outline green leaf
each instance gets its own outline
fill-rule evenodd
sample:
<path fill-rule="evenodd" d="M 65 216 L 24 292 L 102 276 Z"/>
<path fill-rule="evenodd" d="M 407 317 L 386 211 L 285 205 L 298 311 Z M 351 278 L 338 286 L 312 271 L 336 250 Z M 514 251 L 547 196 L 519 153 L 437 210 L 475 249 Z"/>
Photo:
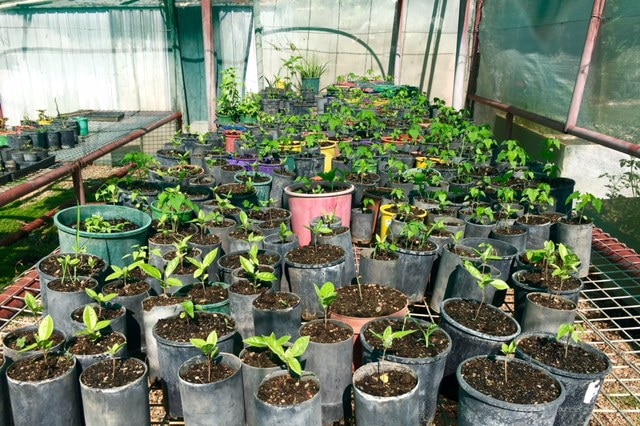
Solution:
<path fill-rule="evenodd" d="M 86 327 L 91 330 L 95 330 L 96 325 L 98 321 L 98 317 L 97 314 L 93 308 L 93 307 L 89 306 L 85 306 L 83 313 L 83 321 Z"/>
<path fill-rule="evenodd" d="M 257 348 L 264 348 L 268 347 L 264 336 L 251 336 L 253 337 L 245 338 L 243 341 L 246 345 Z"/>
<path fill-rule="evenodd" d="M 213 264 L 213 263 L 216 259 L 218 255 L 218 248 L 215 248 L 215 249 L 208 253 L 207 254 L 204 258 L 202 262 L 202 263 L 205 268 L 208 267 Z"/>
<path fill-rule="evenodd" d="M 263 282 L 271 282 L 276 280 L 277 278 L 273 273 L 269 272 L 260 272 L 256 274 L 256 276 L 257 280 Z"/>
<path fill-rule="evenodd" d="M 114 272 L 113 272 L 109 275 L 106 277 L 106 281 L 110 281 L 119 278 L 123 275 L 124 271 L 124 269 L 119 267 L 116 265 L 111 265 L 111 269 L 112 268 Z M 86 289 L 87 293 L 91 298 L 95 297 L 90 294 L 89 295 L 89 290 L 94 291 L 90 289 Z"/>
<path fill-rule="evenodd" d="M 504 281 L 499 279 L 492 279 L 490 284 L 495 288 L 498 290 L 505 290 L 509 289 L 509 288 L 508 284 Z"/>
<path fill-rule="evenodd" d="M 295 358 L 290 358 L 287 363 L 288 366 L 290 370 L 298 376 L 302 375 L 302 368 L 300 362 Z"/>
<path fill-rule="evenodd" d="M 242 256 L 239 257 L 239 258 L 241 266 L 247 273 L 252 274 L 255 272 L 255 267 L 253 263 L 248 259 Z"/>
<path fill-rule="evenodd" d="M 38 337 L 42 340 L 46 340 L 50 338 L 53 332 L 54 328 L 54 323 L 52 317 L 48 314 L 41 322 L 38 329 Z"/>
<path fill-rule="evenodd" d="M 162 273 L 158 269 L 151 265 L 144 263 L 143 262 L 140 266 L 144 273 L 149 276 L 157 280 L 161 280 L 162 278 Z"/>
<path fill-rule="evenodd" d="M 190 342 L 193 346 L 197 348 L 201 348 L 203 347 L 208 343 L 204 340 L 199 338 L 190 338 Z"/>
<path fill-rule="evenodd" d="M 180 287 L 183 285 L 181 281 L 179 279 L 172 277 L 168 278 L 167 278 L 165 282 L 169 287 Z"/>
<path fill-rule="evenodd" d="M 287 352 L 288 352 L 294 357 L 298 357 L 303 355 L 306 350 L 310 340 L 309 336 L 303 336 L 296 340 L 294 344 L 289 348 Z"/>

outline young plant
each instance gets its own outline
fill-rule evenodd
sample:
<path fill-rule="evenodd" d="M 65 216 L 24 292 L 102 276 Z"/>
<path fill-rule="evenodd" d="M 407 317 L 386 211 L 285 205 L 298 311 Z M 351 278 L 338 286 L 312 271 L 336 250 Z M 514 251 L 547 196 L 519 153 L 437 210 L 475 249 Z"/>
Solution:
<path fill-rule="evenodd" d="M 54 323 L 51 316 L 49 315 L 43 318 L 39 325 L 37 333 L 34 334 L 35 342 L 19 350 L 20 354 L 26 352 L 36 349 L 43 350 L 45 365 L 47 362 L 48 353 L 53 346 L 53 340 L 51 339 L 54 329 Z"/>
<path fill-rule="evenodd" d="M 258 258 L 258 249 L 256 245 L 252 245 L 252 246 L 248 253 L 249 258 L 242 256 L 239 257 L 240 263 L 242 268 L 248 277 L 250 283 L 256 290 L 259 289 L 261 282 L 266 283 L 270 283 L 276 280 L 277 278 L 272 272 L 260 271 L 260 266 Z"/>
<path fill-rule="evenodd" d="M 217 258 L 218 254 L 218 247 L 206 254 L 202 261 L 198 261 L 197 259 L 191 257 L 187 257 L 187 259 L 190 263 L 196 267 L 196 269 L 193 274 L 194 278 L 199 279 L 201 283 L 203 290 L 205 290 L 205 286 L 208 279 L 208 270 L 210 266 L 214 263 Z"/>
<path fill-rule="evenodd" d="M 83 313 L 83 322 L 86 327 L 82 330 L 77 332 L 75 336 L 85 336 L 94 343 L 98 341 L 102 335 L 100 331 L 110 326 L 111 320 L 104 320 L 100 321 L 96 312 L 91 306 L 85 306 Z"/>
<path fill-rule="evenodd" d="M 291 336 L 284 336 L 278 339 L 274 333 L 268 336 L 256 336 L 244 339 L 244 343 L 250 346 L 260 348 L 267 348 L 281 360 L 286 365 L 288 370 L 292 377 L 300 377 L 302 373 L 302 368 L 298 358 L 302 356 L 306 350 L 310 339 L 309 336 L 300 337 L 289 347 L 285 351 L 284 345 L 289 342 Z"/>
<path fill-rule="evenodd" d="M 288 238 L 294 234 L 291 230 L 290 231 L 284 222 L 283 221 L 280 225 L 278 233 L 279 239 L 282 244 L 286 243 Z"/>
<path fill-rule="evenodd" d="M 116 293 L 112 293 L 105 295 L 102 293 L 98 293 L 92 289 L 86 287 L 85 293 L 98 304 L 98 317 L 100 317 L 102 313 L 102 309 L 105 308 L 107 303 L 114 299 L 117 295 Z"/>
<path fill-rule="evenodd" d="M 376 241 L 374 247 L 371 257 L 375 259 L 379 255 L 387 253 L 395 253 L 397 250 L 397 246 L 392 242 L 387 242 L 387 238 L 389 234 L 388 234 L 383 237 L 376 233 L 375 237 Z"/>
<path fill-rule="evenodd" d="M 319 220 L 316 224 L 312 226 L 308 226 L 304 225 L 305 228 L 309 229 L 313 237 L 312 239 L 316 247 L 318 244 L 318 235 L 324 235 L 331 234 L 333 231 L 325 224 L 324 220 Z"/>
<path fill-rule="evenodd" d="M 498 290 L 506 290 L 509 288 L 506 282 L 502 280 L 492 277 L 490 273 L 483 274 L 473 263 L 467 260 L 464 264 L 465 269 L 469 272 L 474 279 L 476 279 L 476 283 L 480 289 L 482 293 L 482 298 L 475 315 L 474 320 L 478 318 L 482 307 L 485 301 L 485 290 L 487 286 L 491 286 Z"/>
<path fill-rule="evenodd" d="M 187 319 L 187 321 L 190 321 L 195 320 L 195 314 L 198 309 L 197 308 L 191 300 L 186 300 L 181 303 L 183 310 L 180 314 L 179 317 L 182 319 Z"/>
<path fill-rule="evenodd" d="M 329 309 L 331 305 L 337 298 L 338 294 L 335 290 L 335 285 L 331 282 L 325 282 L 320 289 L 314 282 L 315 292 L 322 307 L 324 311 L 324 324 L 326 329 L 328 322 L 328 316 Z"/>
<path fill-rule="evenodd" d="M 216 331 L 214 330 L 207 336 L 206 340 L 198 338 L 191 338 L 190 343 L 195 347 L 199 349 L 202 353 L 208 360 L 208 377 L 207 382 L 211 382 L 211 377 L 212 367 L 214 364 L 219 352 L 219 350 L 217 346 L 218 338 Z"/>
<path fill-rule="evenodd" d="M 417 325 L 419 330 L 422 334 L 423 335 L 422 340 L 423 340 L 425 344 L 425 348 L 428 348 L 430 343 L 429 344 L 431 335 L 437 331 L 441 329 L 440 328 L 436 323 L 430 322 L 426 329 L 422 327 L 422 325 L 417 321 L 415 321 L 416 325 Z"/>
<path fill-rule="evenodd" d="M 107 349 L 107 355 L 111 358 L 112 362 L 112 380 L 116 379 L 115 378 L 116 370 L 116 357 L 118 353 L 126 344 L 126 342 L 124 343 L 116 343 Z"/>
<path fill-rule="evenodd" d="M 559 342 L 564 338 L 566 339 L 565 346 L 565 352 L 564 357 L 567 358 L 570 340 L 573 340 L 576 344 L 580 343 L 585 332 L 584 328 L 579 324 L 571 324 L 567 323 L 559 326 L 556 336 L 556 340 Z"/>
<path fill-rule="evenodd" d="M 73 269 L 73 276 L 72 280 L 75 281 L 77 278 L 77 268 L 80 263 L 80 258 L 77 256 L 73 257 L 69 254 L 65 254 L 67 255 L 57 257 L 57 260 L 61 267 L 62 273 L 61 281 L 65 283 L 65 280 L 69 278 L 70 270 Z"/>
<path fill-rule="evenodd" d="M 381 359 L 384 359 L 387 351 L 391 348 L 395 339 L 399 339 L 404 337 L 415 332 L 417 330 L 402 330 L 393 332 L 391 326 L 387 326 L 382 335 L 378 333 L 371 331 L 372 335 L 379 339 L 381 342 L 383 347 L 383 351 Z M 378 360 L 378 373 L 381 381 L 386 384 L 388 382 L 389 378 L 386 373 L 381 375 L 379 371 L 380 362 Z"/>
<path fill-rule="evenodd" d="M 551 275 L 559 278 L 561 282 L 558 291 L 558 295 L 562 292 L 562 288 L 566 280 L 570 279 L 572 273 L 576 273 L 581 263 L 579 257 L 566 246 L 560 242 L 557 247 L 557 252 L 560 261 L 559 264 L 551 263 L 551 266 L 554 270 Z"/>
<path fill-rule="evenodd" d="M 500 256 L 495 255 L 495 250 L 491 244 L 487 243 L 482 243 L 478 245 L 478 249 L 472 248 L 475 254 L 479 257 L 481 261 L 481 265 L 484 267 L 488 266 L 489 261 L 497 260 L 501 260 Z"/>
<path fill-rule="evenodd" d="M 116 265 L 111 265 L 113 272 L 105 278 L 108 281 L 121 279 L 125 287 L 127 284 L 127 280 L 136 269 L 139 268 L 143 260 L 137 260 L 132 263 L 121 268 Z M 141 256 L 142 254 L 138 251 L 134 256 Z M 146 256 L 146 251 L 144 255 Z"/>
<path fill-rule="evenodd" d="M 598 213 L 600 213 L 602 206 L 602 200 L 590 193 L 583 193 L 576 191 L 571 194 L 566 200 L 566 204 L 571 205 L 575 199 L 577 201 L 569 213 L 567 218 L 571 218 L 571 211 L 575 212 L 575 216 L 579 224 L 590 221 L 589 217 L 584 214 L 585 210 L 590 206 Z"/>
<path fill-rule="evenodd" d="M 508 372 L 507 370 L 508 360 L 514 357 L 516 352 L 517 346 L 517 342 L 513 341 L 508 345 L 504 343 L 501 346 L 501 353 L 505 356 L 504 367 L 504 371 L 505 383 L 509 382 L 508 381 Z"/>
<path fill-rule="evenodd" d="M 39 314 L 43 311 L 43 307 L 41 303 L 34 297 L 32 293 L 26 292 L 24 298 L 25 304 L 33 316 L 37 323 L 39 318 Z"/>
<path fill-rule="evenodd" d="M 170 287 L 181 287 L 182 283 L 180 280 L 172 276 L 179 265 L 179 260 L 177 257 L 170 260 L 165 267 L 164 274 L 157 268 L 147 263 L 140 264 L 140 267 L 148 276 L 159 281 L 165 297 L 168 293 L 167 292 Z"/>

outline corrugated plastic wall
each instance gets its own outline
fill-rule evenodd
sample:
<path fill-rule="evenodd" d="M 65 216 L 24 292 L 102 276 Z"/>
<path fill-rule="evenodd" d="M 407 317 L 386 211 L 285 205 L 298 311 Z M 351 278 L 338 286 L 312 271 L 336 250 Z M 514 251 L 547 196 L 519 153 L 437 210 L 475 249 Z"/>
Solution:
<path fill-rule="evenodd" d="M 165 25 L 160 10 L 124 10 L 84 11 L 76 9 L 54 12 L 0 15 L 0 93 L 4 115 L 10 119 L 9 124 L 16 124 L 26 114 L 35 115 L 29 107 L 47 109 L 49 115 L 55 114 L 55 98 L 61 113 L 80 109 L 159 110 L 172 110 L 169 58 Z"/>

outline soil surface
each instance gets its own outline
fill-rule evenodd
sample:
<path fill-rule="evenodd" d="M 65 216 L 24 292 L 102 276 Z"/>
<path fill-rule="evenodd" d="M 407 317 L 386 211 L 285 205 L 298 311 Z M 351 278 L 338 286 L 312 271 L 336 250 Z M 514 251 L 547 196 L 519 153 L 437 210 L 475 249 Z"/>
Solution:
<path fill-rule="evenodd" d="M 69 352 L 75 355 L 93 355 L 104 354 L 108 352 L 108 350 L 116 344 L 122 344 L 126 342 L 124 336 L 114 333 L 110 333 L 100 337 L 99 339 L 92 341 L 88 336 L 76 336 L 72 343 L 68 348 Z"/>
<path fill-rule="evenodd" d="M 208 285 L 203 287 L 202 285 L 193 285 L 187 293 L 188 298 L 196 305 L 207 305 L 216 304 L 228 300 L 228 289 L 220 285 Z"/>
<path fill-rule="evenodd" d="M 239 171 L 244 170 L 244 167 L 241 166 L 236 164 L 226 164 L 226 160 L 225 159 L 225 164 L 221 166 L 221 169 L 225 171 Z"/>
<path fill-rule="evenodd" d="M 227 255 L 220 259 L 219 263 L 221 267 L 227 268 L 233 270 L 239 268 L 241 265 L 239 258 L 242 256 L 247 257 L 248 253 L 247 251 L 243 251 L 245 252 L 235 254 Z M 267 254 L 263 253 L 259 253 L 257 257 L 260 265 L 264 265 L 275 266 L 279 261 L 279 255 Z"/>
<path fill-rule="evenodd" d="M 105 389 L 120 387 L 133 382 L 139 378 L 144 374 L 145 370 L 144 366 L 140 363 L 132 359 L 118 358 L 114 360 L 98 362 L 86 368 L 81 377 L 82 383 L 92 388 Z"/>
<path fill-rule="evenodd" d="M 526 230 L 518 228 L 512 227 L 501 227 L 493 230 L 493 232 L 498 234 L 505 235 L 519 235 L 523 234 L 527 231 Z"/>
<path fill-rule="evenodd" d="M 77 274 L 80 276 L 87 276 L 92 277 L 98 275 L 105 267 L 105 261 L 96 256 L 85 254 L 78 255 L 80 262 L 77 268 Z M 61 277 L 62 273 L 62 269 L 58 259 L 64 258 L 66 255 L 59 255 L 55 256 L 52 256 L 42 261 L 39 267 L 45 274 L 56 277 Z M 95 259 L 96 263 L 94 267 L 90 266 L 88 260 L 91 258 Z M 72 258 L 76 256 L 75 254 L 71 254 Z"/>
<path fill-rule="evenodd" d="M 92 306 L 98 317 L 98 321 L 107 320 L 111 321 L 120 317 L 126 314 L 126 310 L 111 306 L 99 308 L 96 304 L 96 306 Z M 83 324 L 83 318 L 84 306 L 77 308 L 72 312 L 71 316 L 74 321 L 78 323 Z"/>
<path fill-rule="evenodd" d="M 249 280 L 243 279 L 231 285 L 230 289 L 233 293 L 245 295 L 254 295 L 264 293 L 268 291 L 270 287 L 259 281 L 256 287 Z"/>
<path fill-rule="evenodd" d="M 198 232 L 194 234 L 189 242 L 201 245 L 208 246 L 212 246 L 220 244 L 220 237 L 216 235 L 212 234 L 202 234 Z"/>
<path fill-rule="evenodd" d="M 267 182 L 269 181 L 269 177 L 262 175 L 245 174 L 241 174 L 236 177 L 236 178 L 242 182 L 246 182 L 250 180 L 255 183 L 262 183 Z"/>
<path fill-rule="evenodd" d="M 227 365 L 220 363 L 211 363 L 207 361 L 193 364 L 185 371 L 180 374 L 181 378 L 188 382 L 198 384 L 215 383 L 226 379 L 232 376 L 237 371 Z"/>
<path fill-rule="evenodd" d="M 537 225 L 550 224 L 550 220 L 548 217 L 539 215 L 524 215 L 522 216 L 516 220 L 516 222 L 529 225 Z"/>
<path fill-rule="evenodd" d="M 296 294 L 285 292 L 268 293 L 264 292 L 253 301 L 253 306 L 262 310 L 286 310 L 294 307 L 300 303 L 300 299 Z"/>
<path fill-rule="evenodd" d="M 427 332 L 427 326 L 402 318 L 394 319 L 390 318 L 374 322 L 368 325 L 364 332 L 365 337 L 368 343 L 381 352 L 384 348 L 380 339 L 373 334 L 373 332 L 382 335 L 385 329 L 390 326 L 394 332 L 404 330 L 415 330 L 414 332 L 399 339 L 394 339 L 391 347 L 387 350 L 387 354 L 392 354 L 400 357 L 409 358 L 428 358 L 433 357 L 442 352 L 450 345 L 450 341 L 442 331 L 436 331 L 428 337 L 428 346 L 425 342 L 425 338 L 423 332 Z"/>
<path fill-rule="evenodd" d="M 570 344 L 565 358 L 566 340 L 559 342 L 552 337 L 548 337 L 530 336 L 519 341 L 518 349 L 535 359 L 546 365 L 554 367 L 562 370 L 576 373 L 589 374 L 597 373 L 605 371 L 608 365 L 603 359 L 593 353 L 589 352 L 574 344 Z"/>
<path fill-rule="evenodd" d="M 219 339 L 235 331 L 235 321 L 229 317 L 222 314 L 197 312 L 194 318 L 176 316 L 158 320 L 156 327 L 156 333 L 161 337 L 168 340 L 176 342 L 188 342 L 192 338 L 206 339 L 209 334 L 215 330 Z"/>
<path fill-rule="evenodd" d="M 311 341 L 318 343 L 326 343 L 324 344 L 341 342 L 348 339 L 352 338 L 353 334 L 351 330 L 328 321 L 325 327 L 324 322 L 316 322 L 314 323 L 309 323 L 304 326 L 300 332 L 301 336 L 309 336 Z"/>
<path fill-rule="evenodd" d="M 417 238 L 409 239 L 401 237 L 396 240 L 396 246 L 409 250 L 416 251 L 433 251 L 437 249 L 437 245 L 432 242 L 427 240 L 423 241 Z"/>
<path fill-rule="evenodd" d="M 76 292 L 83 291 L 87 288 L 95 288 L 97 285 L 96 281 L 90 279 L 74 280 L 67 277 L 63 282 L 62 279 L 57 279 L 50 281 L 47 285 L 49 289 L 60 292 Z"/>
<path fill-rule="evenodd" d="M 348 173 L 345 177 L 346 180 L 352 183 L 367 184 L 375 184 L 380 180 L 380 176 L 378 174 L 370 173 L 359 174 L 357 173 Z"/>
<path fill-rule="evenodd" d="M 526 364 L 507 361 L 505 366 L 505 361 L 488 358 L 481 358 L 466 362 L 462 369 L 462 374 L 466 382 L 481 393 L 491 396 L 499 400 L 515 404 L 542 404 L 550 402 L 558 398 L 561 392 L 559 384 L 548 375 Z"/>
<path fill-rule="evenodd" d="M 253 233 L 253 236 L 262 236 L 263 234 L 261 231 L 252 229 L 247 230 L 239 228 L 229 233 L 229 237 L 232 238 L 240 240 L 247 240 L 247 242 L 249 238 Z"/>
<path fill-rule="evenodd" d="M 245 184 L 239 183 L 231 184 L 226 184 L 219 186 L 214 189 L 214 192 L 219 195 L 226 195 L 230 193 L 233 195 L 242 195 L 255 193 L 255 188 L 252 187 L 248 190 Z M 223 166 L 223 168 L 227 166 Z"/>
<path fill-rule="evenodd" d="M 407 304 L 407 298 L 403 293 L 395 289 L 375 284 L 360 285 L 352 285 L 336 289 L 338 295 L 335 302 L 331 306 L 330 311 L 345 316 L 364 318 L 387 316 L 402 310 Z M 360 287 L 362 298 L 360 296 L 359 286 Z"/>
<path fill-rule="evenodd" d="M 457 300 L 447 304 L 445 308 L 448 315 L 457 322 L 468 328 L 493 336 L 508 336 L 517 332 L 517 328 L 513 321 L 501 311 L 488 308 L 484 304 L 476 318 L 480 302 L 469 300 Z"/>
<path fill-rule="evenodd" d="M 462 257 L 475 258 L 479 258 L 479 255 L 475 252 L 472 249 L 457 245 L 450 249 L 452 253 Z"/>
<path fill-rule="evenodd" d="M 417 384 L 417 379 L 407 372 L 392 370 L 381 374 L 375 373 L 355 382 L 355 386 L 362 391 L 371 395 L 383 397 L 391 397 L 405 394 L 411 391 Z M 386 383 L 380 376 L 387 376 Z"/>
<path fill-rule="evenodd" d="M 161 296 L 154 296 L 147 298 L 143 301 L 143 309 L 146 311 L 150 311 L 153 307 L 160 306 L 165 306 L 178 305 L 189 299 L 186 297 L 159 295 Z"/>
<path fill-rule="evenodd" d="M 373 251 L 371 254 L 371 258 L 375 260 L 386 261 L 396 260 L 399 257 L 397 253 L 393 251 L 389 250 L 381 250 L 380 249 Z"/>
<path fill-rule="evenodd" d="M 136 281 L 134 282 L 130 282 L 125 285 L 121 282 L 111 283 L 104 286 L 103 290 L 105 294 L 116 293 L 118 296 L 123 297 L 137 295 L 142 294 L 146 292 L 151 288 L 149 284 L 143 281 Z"/>
<path fill-rule="evenodd" d="M 555 295 L 545 294 L 531 294 L 527 296 L 531 301 L 538 305 L 553 309 L 570 311 L 576 309 L 576 304 L 569 300 L 557 297 Z"/>
<path fill-rule="evenodd" d="M 343 248 L 332 245 L 321 245 L 317 246 L 311 245 L 297 248 L 290 251 L 286 254 L 286 259 L 291 262 L 308 265 L 322 265 L 332 263 L 346 256 Z"/>
<path fill-rule="evenodd" d="M 519 279 L 523 282 L 529 285 L 538 288 L 545 289 L 554 292 L 574 290 L 580 287 L 581 283 L 579 279 L 571 277 L 563 282 L 559 277 L 552 276 L 552 270 L 545 276 L 542 272 L 533 270 L 535 271 L 525 271 L 519 274 Z"/>
<path fill-rule="evenodd" d="M 60 354 L 49 354 L 46 358 L 42 355 L 35 358 L 29 358 L 18 360 L 9 367 L 6 374 L 11 378 L 15 380 L 32 382 L 52 379 L 63 375 L 74 365 L 73 358 Z"/>
<path fill-rule="evenodd" d="M 267 221 L 276 221 L 280 219 L 285 219 L 290 217 L 290 213 L 286 210 L 277 208 L 267 208 L 269 209 L 252 210 L 247 214 L 250 219 L 266 222 Z"/>
<path fill-rule="evenodd" d="M 24 338 L 24 348 L 36 342 L 35 337 L 37 330 L 29 330 L 19 329 L 11 332 L 6 335 L 3 340 L 3 344 L 8 347 L 15 350 L 21 350 L 17 345 L 17 341 L 22 338 Z M 52 346 L 56 346 L 60 344 L 65 340 L 62 334 L 55 329 L 50 339 L 53 343 Z"/>
<path fill-rule="evenodd" d="M 265 348 L 259 348 L 247 347 L 243 352 L 241 358 L 242 362 L 253 367 L 260 368 L 270 368 L 279 366 L 283 365 L 279 358 L 269 350 Z"/>
<path fill-rule="evenodd" d="M 318 384 L 312 380 L 303 378 L 299 380 L 288 375 L 284 375 L 272 378 L 266 381 L 258 388 L 257 397 L 263 401 L 276 406 L 286 406 L 299 404 L 310 399 L 320 391 Z"/>

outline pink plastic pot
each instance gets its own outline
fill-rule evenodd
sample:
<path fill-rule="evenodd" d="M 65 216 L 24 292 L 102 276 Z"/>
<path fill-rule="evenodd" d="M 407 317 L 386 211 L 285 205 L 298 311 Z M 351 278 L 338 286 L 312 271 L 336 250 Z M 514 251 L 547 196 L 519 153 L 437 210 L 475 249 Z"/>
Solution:
<path fill-rule="evenodd" d="M 324 192 L 318 193 L 302 193 L 298 192 L 305 185 L 301 183 L 293 184 L 285 188 L 285 193 L 288 198 L 289 208 L 291 212 L 291 227 L 293 232 L 298 236 L 299 240 L 300 246 L 309 245 L 311 238 L 311 232 L 304 226 L 310 226 L 311 219 L 320 215 L 333 213 L 336 216 L 341 218 L 343 224 L 350 224 L 352 194 L 356 188 L 351 184 L 336 182 L 333 185 L 333 191 L 331 192 L 331 183 L 324 181 L 311 183 L 312 187 L 320 187 L 324 188 Z"/>

